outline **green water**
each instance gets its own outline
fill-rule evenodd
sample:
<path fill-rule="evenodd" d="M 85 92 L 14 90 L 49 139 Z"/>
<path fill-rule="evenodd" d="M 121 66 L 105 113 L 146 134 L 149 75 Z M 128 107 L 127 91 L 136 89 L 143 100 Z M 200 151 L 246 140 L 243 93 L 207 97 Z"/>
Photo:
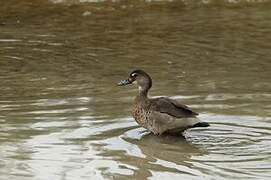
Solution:
<path fill-rule="evenodd" d="M 271 70 L 271 12 L 269 3 L 257 2 L 233 4 L 220 1 L 208 3 L 155 2 L 93 3 L 78 3 L 79 1 L 15 1 L 0 2 L 0 179 L 28 180 L 113 179 L 271 179 L 271 173 Z M 130 113 L 137 90 L 136 86 L 122 87 L 115 86 L 120 80 L 126 78 L 131 70 L 141 67 L 153 77 L 153 85 L 150 96 L 169 96 L 189 106 L 199 113 L 199 118 L 211 124 L 209 128 L 190 130 L 185 133 L 186 138 L 165 136 L 157 137 L 150 134 L 135 123 Z"/>

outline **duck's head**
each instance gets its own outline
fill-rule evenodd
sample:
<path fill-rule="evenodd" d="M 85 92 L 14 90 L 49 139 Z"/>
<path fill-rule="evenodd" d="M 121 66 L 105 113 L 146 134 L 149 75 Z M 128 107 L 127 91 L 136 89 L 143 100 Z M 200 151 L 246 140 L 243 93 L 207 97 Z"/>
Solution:
<path fill-rule="evenodd" d="M 150 88 L 151 88 L 152 84 L 152 80 L 150 76 L 145 72 L 142 70 L 135 70 L 131 72 L 128 78 L 128 79 L 120 81 L 118 84 L 120 86 L 124 86 L 130 84 L 135 83 L 137 84 L 139 88 L 139 92 L 141 93 L 143 92 L 147 93 Z"/>

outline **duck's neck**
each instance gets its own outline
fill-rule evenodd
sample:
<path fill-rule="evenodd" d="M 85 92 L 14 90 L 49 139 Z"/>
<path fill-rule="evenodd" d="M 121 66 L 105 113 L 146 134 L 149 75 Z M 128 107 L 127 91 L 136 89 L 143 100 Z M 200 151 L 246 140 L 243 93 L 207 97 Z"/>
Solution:
<path fill-rule="evenodd" d="M 137 82 L 139 92 L 138 96 L 140 100 L 141 98 L 141 101 L 148 100 L 148 92 L 149 90 L 152 86 L 152 82 L 151 78 L 147 75 L 146 76 L 144 79 L 144 81 L 141 81 Z"/>
<path fill-rule="evenodd" d="M 140 88 L 140 85 L 139 87 L 139 92 L 135 99 L 136 108 L 137 107 L 142 107 L 140 108 L 145 107 L 149 106 L 148 105 L 149 100 L 148 95 L 148 91 L 149 89 Z"/>
<path fill-rule="evenodd" d="M 147 99 L 148 98 L 148 94 L 149 88 L 147 87 L 142 86 L 138 86 L 139 91 L 139 95 L 137 95 L 141 98 L 143 98 Z"/>

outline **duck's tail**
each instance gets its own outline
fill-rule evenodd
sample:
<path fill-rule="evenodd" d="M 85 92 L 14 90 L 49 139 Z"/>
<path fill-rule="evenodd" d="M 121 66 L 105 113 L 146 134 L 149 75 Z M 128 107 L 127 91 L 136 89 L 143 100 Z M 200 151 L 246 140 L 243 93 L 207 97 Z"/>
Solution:
<path fill-rule="evenodd" d="M 206 122 L 199 122 L 195 124 L 194 123 L 193 127 L 206 127 L 210 126 L 210 124 Z"/>

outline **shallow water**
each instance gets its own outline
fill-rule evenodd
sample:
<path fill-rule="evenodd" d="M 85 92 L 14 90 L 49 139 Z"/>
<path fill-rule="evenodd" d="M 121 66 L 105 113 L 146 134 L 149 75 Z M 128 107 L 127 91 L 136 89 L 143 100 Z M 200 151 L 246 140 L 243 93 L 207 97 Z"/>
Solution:
<path fill-rule="evenodd" d="M 265 1 L 240 4 L 220 3 L 149 3 L 78 3 L 79 1 L 15 1 L 0 2 L 0 175 L 0 179 L 13 179 L 17 180 L 34 179 L 175 179 L 271 179 L 271 81 L 271 56 L 270 45 L 271 21 L 270 4 Z M 137 92 L 136 86 L 117 87 L 116 83 L 125 78 L 134 68 L 141 68 L 150 73 L 154 82 L 150 96 L 169 96 L 189 106 L 200 113 L 199 119 L 210 123 L 211 127 L 186 131 L 185 137 L 153 136 L 135 123 L 130 114 L 133 99 Z"/>

